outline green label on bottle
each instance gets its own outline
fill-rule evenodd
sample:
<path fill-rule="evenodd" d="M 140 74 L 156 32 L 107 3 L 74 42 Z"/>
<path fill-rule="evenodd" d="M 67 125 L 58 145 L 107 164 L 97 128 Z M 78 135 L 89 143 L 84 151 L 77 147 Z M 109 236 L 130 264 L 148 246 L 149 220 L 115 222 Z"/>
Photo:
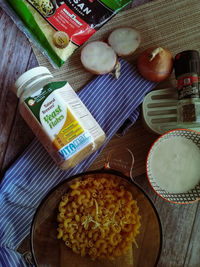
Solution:
<path fill-rule="evenodd" d="M 31 96 L 26 99 L 25 102 L 26 103 L 28 107 L 40 123 L 41 123 L 40 116 L 40 110 L 43 103 L 48 96 L 54 91 L 62 87 L 68 83 L 64 81 L 65 82 L 56 82 L 50 83 L 46 85 Z M 54 108 L 52 111 L 52 116 L 56 117 L 55 116 L 55 114 L 57 114 L 60 109 L 59 105 L 58 107 L 54 107 Z M 46 110 L 50 110 L 54 104 L 54 100 L 52 98 L 52 103 L 48 103 L 48 106 L 46 106 Z M 47 121 L 47 118 L 46 119 Z"/>

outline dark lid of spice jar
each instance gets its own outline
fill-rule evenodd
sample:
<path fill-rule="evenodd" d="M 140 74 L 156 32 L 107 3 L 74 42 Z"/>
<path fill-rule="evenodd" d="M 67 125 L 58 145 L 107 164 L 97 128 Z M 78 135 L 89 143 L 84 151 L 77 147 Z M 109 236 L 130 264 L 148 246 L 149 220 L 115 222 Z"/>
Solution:
<path fill-rule="evenodd" d="M 200 72 L 200 59 L 198 51 L 194 50 L 187 50 L 179 53 L 175 56 L 174 65 L 175 70 L 175 74 L 176 78 L 181 75 L 188 73 L 192 73 L 199 74 Z"/>

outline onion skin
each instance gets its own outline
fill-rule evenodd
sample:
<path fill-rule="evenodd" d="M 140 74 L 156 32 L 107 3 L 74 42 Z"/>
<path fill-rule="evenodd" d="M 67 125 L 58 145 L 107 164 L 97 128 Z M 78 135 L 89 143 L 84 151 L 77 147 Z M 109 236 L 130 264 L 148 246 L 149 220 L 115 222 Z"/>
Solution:
<path fill-rule="evenodd" d="M 142 52 L 139 57 L 137 63 L 138 69 L 141 75 L 146 79 L 155 82 L 160 82 L 168 78 L 170 75 L 172 71 L 173 67 L 173 59 L 172 55 L 168 49 L 160 47 L 156 48 L 155 46 L 154 48 L 150 48 Z"/>

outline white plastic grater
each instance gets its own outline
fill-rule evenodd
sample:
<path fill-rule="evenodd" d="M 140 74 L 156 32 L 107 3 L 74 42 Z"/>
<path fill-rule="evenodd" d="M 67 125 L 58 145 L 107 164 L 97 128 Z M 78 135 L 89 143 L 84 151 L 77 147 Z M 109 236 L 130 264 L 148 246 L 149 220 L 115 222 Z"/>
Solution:
<path fill-rule="evenodd" d="M 142 107 L 143 117 L 144 121 L 148 127 L 149 128 L 154 132 L 158 134 L 162 134 L 168 131 L 179 128 L 187 128 L 189 127 L 186 126 L 180 127 L 177 122 L 177 109 L 178 95 L 176 89 L 177 88 L 165 88 L 167 89 L 155 90 L 146 95 L 143 102 Z M 188 128 L 191 129 L 195 130 L 199 132 L 200 132 L 200 127 L 196 127 L 198 128 Z"/>

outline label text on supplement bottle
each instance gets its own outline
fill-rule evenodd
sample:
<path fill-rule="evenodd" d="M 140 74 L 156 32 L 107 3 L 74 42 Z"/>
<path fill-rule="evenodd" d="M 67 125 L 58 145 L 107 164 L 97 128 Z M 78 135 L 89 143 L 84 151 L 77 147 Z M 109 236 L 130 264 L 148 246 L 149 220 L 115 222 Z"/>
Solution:
<path fill-rule="evenodd" d="M 93 141 L 93 137 L 89 133 L 89 132 L 82 127 L 78 120 L 79 118 L 72 111 L 76 111 L 80 114 L 85 115 L 85 120 L 90 119 L 90 114 L 88 114 L 86 109 L 71 87 L 67 82 L 54 82 L 49 84 L 42 88 L 32 95 L 25 100 L 27 106 L 33 114 L 44 130 L 52 142 L 53 145 L 56 149 L 64 161 L 68 159 L 87 146 Z M 91 124 L 92 127 L 96 126 Z"/>

